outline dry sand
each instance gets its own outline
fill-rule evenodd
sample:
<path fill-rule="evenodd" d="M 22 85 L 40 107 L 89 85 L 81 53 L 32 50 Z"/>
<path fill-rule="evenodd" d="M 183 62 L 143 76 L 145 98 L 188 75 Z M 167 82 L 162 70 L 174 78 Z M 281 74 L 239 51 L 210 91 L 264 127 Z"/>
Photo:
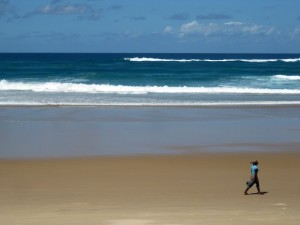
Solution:
<path fill-rule="evenodd" d="M 91 158 L 69 159 L 27 160 L 0 160 L 0 225 L 100 225 L 104 224 L 119 225 L 147 225 L 158 224 L 162 225 L 219 224 L 273 224 L 299 225 L 300 217 L 300 153 L 259 154 L 255 153 L 235 154 L 215 154 L 156 156 L 103 157 Z M 245 183 L 249 176 L 250 168 L 249 161 L 259 159 L 261 188 L 265 195 L 251 194 L 247 196 L 243 195 Z M 255 186 L 248 193 L 256 192 Z"/>

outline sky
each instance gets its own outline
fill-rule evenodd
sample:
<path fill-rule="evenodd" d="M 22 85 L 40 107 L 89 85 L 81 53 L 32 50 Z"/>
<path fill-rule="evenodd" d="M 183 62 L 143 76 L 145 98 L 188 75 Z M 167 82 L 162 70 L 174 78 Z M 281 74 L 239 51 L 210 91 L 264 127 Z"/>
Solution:
<path fill-rule="evenodd" d="M 135 53 L 139 52 L 176 53 L 300 53 L 300 0 L 294 0 L 161 0 L 0 0 L 0 52 L 108 52 L 114 53 L 118 52 Z"/>

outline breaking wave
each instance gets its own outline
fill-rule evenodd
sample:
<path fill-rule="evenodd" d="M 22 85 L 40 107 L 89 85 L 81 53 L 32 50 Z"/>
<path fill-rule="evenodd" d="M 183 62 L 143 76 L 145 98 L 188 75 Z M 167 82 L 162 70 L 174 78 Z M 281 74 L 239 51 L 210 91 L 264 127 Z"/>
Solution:
<path fill-rule="evenodd" d="M 67 83 L 55 82 L 13 82 L 5 80 L 0 80 L 0 91 L 22 91 L 43 92 L 66 93 L 72 93 L 109 94 L 109 93 L 116 94 L 146 94 L 150 93 L 171 94 L 300 94 L 300 89 L 276 89 L 258 88 L 236 87 L 195 87 L 179 86 L 175 87 L 169 86 L 130 86 L 120 85 L 98 84 Z"/>
<path fill-rule="evenodd" d="M 274 77 L 279 79 L 288 80 L 300 80 L 300 75 L 275 75 Z"/>
<path fill-rule="evenodd" d="M 166 102 L 160 103 L 161 102 L 156 102 L 150 103 L 152 102 L 129 103 L 117 103 L 113 102 L 107 103 L 92 102 L 88 102 L 84 103 L 85 102 L 76 103 L 61 101 L 62 102 L 57 101 L 49 102 L 27 101 L 17 101 L 1 102 L 0 100 L 0 105 L 11 106 L 221 106 L 219 107 L 226 106 L 265 106 L 288 105 L 300 105 L 300 101 L 248 101 L 226 102 L 177 102 L 179 103 L 173 102 Z"/>
<path fill-rule="evenodd" d="M 300 60 L 300 58 L 280 59 L 163 59 L 159 58 L 139 57 L 133 57 L 131 58 L 125 58 L 123 59 L 127 61 L 138 62 L 240 62 L 259 63 L 278 62 L 278 61 L 285 62 L 299 62 Z"/>

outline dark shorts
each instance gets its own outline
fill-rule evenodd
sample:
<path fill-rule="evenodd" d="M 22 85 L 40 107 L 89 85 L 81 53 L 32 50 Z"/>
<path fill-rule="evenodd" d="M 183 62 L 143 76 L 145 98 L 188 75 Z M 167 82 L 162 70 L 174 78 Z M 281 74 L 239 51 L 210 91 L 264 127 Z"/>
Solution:
<path fill-rule="evenodd" d="M 250 179 L 250 180 L 246 182 L 246 184 L 250 189 L 255 183 L 256 185 L 256 187 L 259 188 L 260 187 L 259 180 L 258 178 L 252 178 L 254 179 Z"/>

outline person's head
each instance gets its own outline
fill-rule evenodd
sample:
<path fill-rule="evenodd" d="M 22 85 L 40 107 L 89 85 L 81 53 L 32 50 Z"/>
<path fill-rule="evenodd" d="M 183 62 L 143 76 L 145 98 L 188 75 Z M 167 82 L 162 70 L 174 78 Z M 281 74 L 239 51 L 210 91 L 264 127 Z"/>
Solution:
<path fill-rule="evenodd" d="M 254 165 L 258 165 L 258 161 L 256 160 L 251 163 Z"/>

